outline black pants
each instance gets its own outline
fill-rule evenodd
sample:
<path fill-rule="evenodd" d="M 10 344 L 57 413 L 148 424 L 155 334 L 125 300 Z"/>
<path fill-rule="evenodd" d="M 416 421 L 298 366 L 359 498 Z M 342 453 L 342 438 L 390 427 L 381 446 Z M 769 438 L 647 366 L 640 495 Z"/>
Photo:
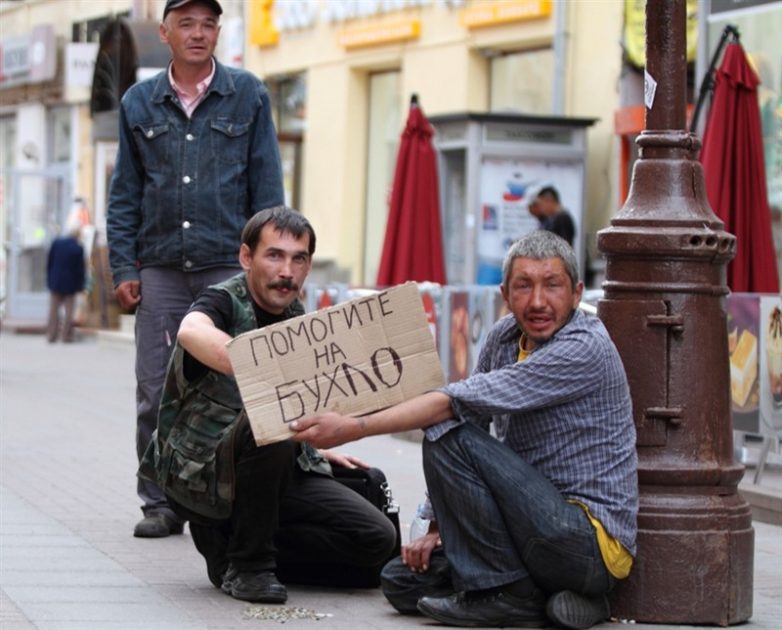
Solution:
<path fill-rule="evenodd" d="M 176 505 L 175 510 L 190 521 L 190 531 L 197 549 L 205 558 L 210 579 L 217 587 L 229 563 L 240 571 L 274 570 L 282 582 L 332 586 L 370 587 L 379 585 L 379 575 L 395 544 L 396 532 L 388 518 L 377 508 L 357 493 L 330 477 L 304 472 L 296 465 L 297 444 L 286 441 L 260 447 L 255 446 L 248 424 L 237 428 L 236 477 L 235 499 L 231 518 L 221 521 L 206 519 Z"/>

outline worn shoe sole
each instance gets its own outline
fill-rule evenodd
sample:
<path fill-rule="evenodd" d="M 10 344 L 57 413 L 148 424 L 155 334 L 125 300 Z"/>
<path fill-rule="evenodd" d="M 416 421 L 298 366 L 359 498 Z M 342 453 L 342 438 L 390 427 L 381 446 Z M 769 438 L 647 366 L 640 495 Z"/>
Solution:
<path fill-rule="evenodd" d="M 610 615 L 610 609 L 607 597 L 603 596 L 597 597 L 586 597 L 570 591 L 560 591 L 549 598 L 546 607 L 546 612 L 550 620 L 557 625 L 574 630 L 584 630 L 607 619 Z"/>
<path fill-rule="evenodd" d="M 434 607 L 428 605 L 423 597 L 417 604 L 418 611 L 430 618 L 447 625 L 461 627 L 505 627 L 528 628 L 539 628 L 546 627 L 548 621 L 544 618 L 538 618 L 530 619 L 529 617 L 519 618 L 507 617 L 500 620 L 471 620 L 446 614 Z"/>

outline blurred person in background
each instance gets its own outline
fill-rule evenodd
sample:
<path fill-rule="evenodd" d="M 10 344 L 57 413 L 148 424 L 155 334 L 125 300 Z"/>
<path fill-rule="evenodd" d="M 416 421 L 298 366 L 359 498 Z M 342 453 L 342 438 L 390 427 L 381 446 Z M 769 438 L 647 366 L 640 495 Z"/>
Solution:
<path fill-rule="evenodd" d="M 576 231 L 574 222 L 569 212 L 561 206 L 559 192 L 553 185 L 544 185 L 532 193 L 529 202 L 529 212 L 540 221 L 540 227 L 556 234 L 564 239 L 572 246 Z"/>
<path fill-rule="evenodd" d="M 74 308 L 76 295 L 85 288 L 85 265 L 84 250 L 79 240 L 82 225 L 77 215 L 72 213 L 66 222 L 62 235 L 54 240 L 49 250 L 47 260 L 47 287 L 50 293 L 50 304 L 47 328 L 47 340 L 51 343 L 56 341 L 60 332 L 62 341 L 73 342 Z M 60 319 L 61 309 L 64 317 Z"/>

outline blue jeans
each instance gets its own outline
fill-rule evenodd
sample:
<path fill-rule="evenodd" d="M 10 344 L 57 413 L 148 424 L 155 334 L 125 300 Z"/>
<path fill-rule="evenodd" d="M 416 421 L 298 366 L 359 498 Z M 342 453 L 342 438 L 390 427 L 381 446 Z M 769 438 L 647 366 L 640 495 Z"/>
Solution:
<path fill-rule="evenodd" d="M 180 323 L 195 298 L 206 288 L 230 277 L 241 270 L 237 267 L 219 267 L 197 272 L 187 272 L 161 267 L 147 267 L 140 270 L 141 300 L 135 316 L 137 400 L 137 421 L 136 444 L 139 461 L 143 457 L 157 424 L 158 409 L 168 362 L 173 348 Z M 143 503 L 142 510 L 146 516 L 162 512 L 172 518 L 176 518 L 165 496 L 156 483 L 138 478 L 137 492 Z"/>
<path fill-rule="evenodd" d="M 424 471 L 444 547 L 444 557 L 435 559 L 429 572 L 417 576 L 396 560 L 388 564 L 382 574 L 384 592 L 394 606 L 401 610 L 409 610 L 417 597 L 442 589 L 444 576 L 452 581 L 453 591 L 472 591 L 504 586 L 528 577 L 548 595 L 566 589 L 590 596 L 607 593 L 614 583 L 603 562 L 594 529 L 582 508 L 565 500 L 552 483 L 511 449 L 475 425 L 465 424 L 450 431 L 435 442 L 424 440 L 423 451 Z M 448 562 L 450 574 L 443 569 L 442 562 Z"/>

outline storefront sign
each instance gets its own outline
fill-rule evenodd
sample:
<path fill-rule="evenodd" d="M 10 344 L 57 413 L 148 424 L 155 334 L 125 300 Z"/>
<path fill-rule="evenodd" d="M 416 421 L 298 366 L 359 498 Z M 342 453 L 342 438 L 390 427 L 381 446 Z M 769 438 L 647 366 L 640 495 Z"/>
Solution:
<path fill-rule="evenodd" d="M 37 25 L 31 33 L 0 40 L 0 86 L 5 87 L 27 83 L 39 83 L 53 79 L 56 71 L 56 43 L 52 25 Z"/>
<path fill-rule="evenodd" d="M 338 36 L 339 44 L 347 49 L 351 49 L 369 46 L 407 41 L 418 38 L 420 34 L 420 20 L 407 20 L 368 27 L 343 30 Z"/>
<path fill-rule="evenodd" d="M 92 84 L 95 62 L 98 50 L 98 43 L 70 43 L 66 46 L 65 55 L 65 84 L 67 88 L 90 88 Z"/>
<path fill-rule="evenodd" d="M 2 42 L 2 73 L 0 79 L 4 79 L 18 75 L 29 73 L 31 62 L 29 53 L 30 51 L 30 35 L 26 35 L 7 39 Z"/>
<path fill-rule="evenodd" d="M 510 0 L 505 2 L 489 3 L 490 2 L 479 3 L 463 11 L 461 17 L 461 24 L 469 29 L 496 25 L 510 22 L 547 17 L 551 14 L 551 0 Z"/>
<path fill-rule="evenodd" d="M 280 33 L 304 29 L 313 28 L 319 23 L 342 24 L 355 20 L 377 17 L 412 9 L 439 7 L 450 9 L 462 7 L 465 0 L 251 0 L 249 7 L 249 43 L 261 46 L 273 46 L 279 42 Z M 356 41 L 362 38 L 356 35 Z M 354 36 L 350 36 L 351 42 Z"/>

